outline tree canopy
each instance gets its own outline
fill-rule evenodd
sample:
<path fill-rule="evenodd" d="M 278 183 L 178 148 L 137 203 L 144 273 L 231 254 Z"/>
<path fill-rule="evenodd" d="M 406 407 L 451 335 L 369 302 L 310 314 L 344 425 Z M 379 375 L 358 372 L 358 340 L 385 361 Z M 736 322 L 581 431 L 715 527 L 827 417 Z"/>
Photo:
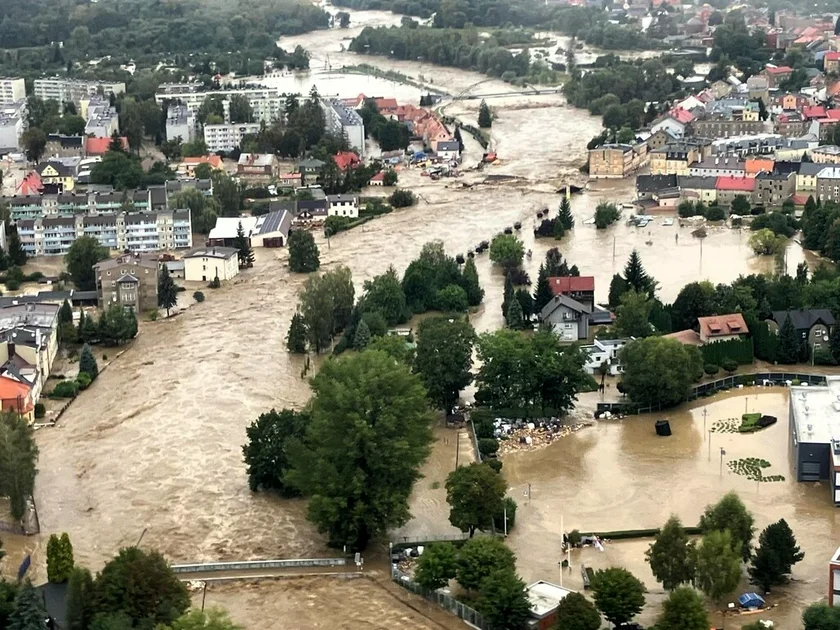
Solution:
<path fill-rule="evenodd" d="M 662 612 L 656 623 L 657 630 L 707 630 L 710 626 L 709 619 L 704 600 L 696 591 L 687 587 L 680 587 L 670 593 L 668 599 L 663 603 Z"/>
<path fill-rule="evenodd" d="M 25 418 L 13 412 L 1 412 L 0 417 L 0 495 L 9 497 L 12 517 L 19 520 L 24 516 L 27 498 L 33 494 L 39 450 L 35 442 L 33 429 Z"/>
<path fill-rule="evenodd" d="M 666 590 L 672 591 L 682 584 L 689 584 L 693 582 L 696 569 L 696 548 L 694 542 L 689 539 L 682 526 L 680 519 L 672 515 L 657 535 L 646 553 L 646 560 L 650 563 L 652 572 L 656 579 L 661 582 Z"/>
<path fill-rule="evenodd" d="M 626 569 L 615 567 L 597 571 L 592 582 L 595 604 L 609 622 L 615 624 L 629 623 L 642 609 L 645 602 L 645 589 L 643 584 Z"/>
<path fill-rule="evenodd" d="M 731 533 L 733 542 L 738 553 L 742 560 L 747 561 L 751 556 L 751 545 L 755 530 L 753 516 L 746 508 L 743 502 L 736 492 L 732 491 L 723 496 L 717 504 L 707 506 L 700 520 L 699 524 L 705 533 L 713 531 L 722 531 L 727 530 Z"/>
<path fill-rule="evenodd" d="M 96 290 L 96 277 L 94 268 L 95 264 L 108 258 L 108 250 L 99 244 L 98 240 L 89 236 L 82 236 L 74 241 L 65 256 L 65 261 L 67 269 L 76 288 L 81 291 Z"/>
<path fill-rule="evenodd" d="M 644 339 L 638 339 L 626 345 L 621 351 L 621 361 L 625 368 L 622 380 L 623 388 L 632 401 L 646 405 L 673 406 L 685 400 L 691 384 L 703 374 L 703 359 L 698 347 L 683 345 L 679 340 L 661 337 L 649 337 Z"/>
<path fill-rule="evenodd" d="M 414 369 L 421 377 L 431 402 L 435 407 L 450 413 L 457 402 L 460 391 L 472 382 L 471 369 L 473 344 L 476 337 L 474 329 L 467 319 L 452 319 L 444 317 L 434 317 L 423 320 L 419 326 Z"/>
<path fill-rule="evenodd" d="M 449 523 L 472 536 L 476 530 L 489 530 L 493 525 L 495 515 L 503 511 L 503 502 L 506 491 L 506 484 L 503 477 L 486 464 L 473 462 L 469 465 L 457 468 L 448 475 L 446 483 L 447 501 L 450 506 Z"/>
<path fill-rule="evenodd" d="M 300 441 L 304 439 L 309 420 L 309 412 L 284 409 L 279 411 L 273 410 L 262 414 L 246 429 L 248 441 L 242 448 L 251 490 L 270 489 L 287 496 L 296 496 L 297 490 L 286 483 L 284 477 L 290 466 L 288 450 L 290 441 Z"/>

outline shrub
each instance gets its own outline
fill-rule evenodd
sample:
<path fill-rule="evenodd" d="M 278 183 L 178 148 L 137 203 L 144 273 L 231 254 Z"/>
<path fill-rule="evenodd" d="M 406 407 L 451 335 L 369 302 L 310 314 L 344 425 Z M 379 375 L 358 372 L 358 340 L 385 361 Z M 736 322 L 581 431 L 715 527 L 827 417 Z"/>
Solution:
<path fill-rule="evenodd" d="M 51 395 L 54 398 L 75 398 L 78 393 L 79 387 L 76 381 L 61 381 L 54 389 Z"/>
<path fill-rule="evenodd" d="M 326 238 L 334 235 L 347 229 L 351 221 L 350 217 L 332 216 L 328 216 L 324 223 L 324 234 Z"/>
<path fill-rule="evenodd" d="M 395 208 L 408 207 L 414 205 L 416 202 L 416 198 L 412 191 L 403 189 L 398 189 L 393 192 L 388 199 L 391 206 Z"/>
<path fill-rule="evenodd" d="M 815 365 L 828 365 L 830 366 L 837 365 L 837 362 L 829 349 L 820 349 L 814 352 L 813 359 Z"/>
<path fill-rule="evenodd" d="M 221 282 L 218 276 L 215 276 L 213 280 L 209 283 L 208 287 L 212 289 L 219 289 L 221 286 Z"/>
<path fill-rule="evenodd" d="M 148 317 L 149 321 L 156 321 L 158 317 L 158 313 L 159 314 L 157 309 L 153 309 L 155 310 L 150 310 L 148 313 Z"/>
<path fill-rule="evenodd" d="M 199 303 L 205 301 L 205 296 L 203 292 L 201 291 L 195 291 L 193 295 L 194 300 Z"/>
<path fill-rule="evenodd" d="M 620 212 L 615 204 L 608 202 L 601 202 L 597 205 L 594 218 L 596 227 L 598 229 L 605 229 L 620 218 Z"/>
<path fill-rule="evenodd" d="M 704 371 L 707 375 L 712 376 L 718 373 L 720 369 L 718 365 L 712 364 L 706 364 L 704 367 Z"/>
<path fill-rule="evenodd" d="M 39 402 L 35 404 L 34 413 L 36 419 L 40 419 L 44 417 L 46 413 L 45 405 Z"/>
<path fill-rule="evenodd" d="M 735 360 L 731 359 L 724 359 L 721 364 L 721 366 L 724 370 L 730 374 L 734 373 L 738 369 L 738 364 Z"/>
<path fill-rule="evenodd" d="M 497 531 L 501 532 L 505 532 L 505 518 L 507 521 L 507 531 L 509 532 L 514 528 L 516 515 L 517 503 L 510 497 L 505 497 L 503 504 L 503 508 L 498 514 L 494 516 L 494 525 Z"/>
<path fill-rule="evenodd" d="M 712 221 L 722 221 L 726 219 L 726 212 L 722 207 L 718 206 L 711 206 L 705 210 L 704 215 L 707 220 Z"/>
<path fill-rule="evenodd" d="M 84 390 L 88 388 L 92 381 L 91 377 L 88 373 L 84 372 L 80 372 L 77 377 L 76 382 L 79 390 Z"/>
<path fill-rule="evenodd" d="M 502 461 L 494 458 L 495 459 L 488 459 L 486 463 L 488 466 L 496 472 L 500 472 L 503 466 Z"/>
<path fill-rule="evenodd" d="M 494 438 L 483 438 L 478 440 L 478 447 L 481 454 L 485 456 L 491 456 L 496 454 L 498 450 L 499 446 L 498 440 Z"/>
<path fill-rule="evenodd" d="M 468 310 L 468 299 L 466 291 L 461 286 L 450 284 L 437 292 L 435 298 L 436 304 L 439 310 L 446 312 L 462 312 Z"/>

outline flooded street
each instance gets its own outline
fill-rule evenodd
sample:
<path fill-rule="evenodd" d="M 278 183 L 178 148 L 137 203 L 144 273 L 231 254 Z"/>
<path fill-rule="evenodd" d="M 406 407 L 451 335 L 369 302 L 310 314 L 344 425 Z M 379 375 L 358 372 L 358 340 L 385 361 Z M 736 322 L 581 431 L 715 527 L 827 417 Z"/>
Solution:
<path fill-rule="evenodd" d="M 36 498 L 43 534 L 32 538 L 1 537 L 9 554 L 0 566 L 4 575 L 13 575 L 25 554 L 34 552 L 33 571 L 43 577 L 45 540 L 51 532 L 69 532 L 78 561 L 96 570 L 122 546 L 135 544 L 144 530 L 143 547 L 159 549 L 174 562 L 334 555 L 305 517 L 305 502 L 250 492 L 241 451 L 247 425 L 271 407 L 303 407 L 311 396 L 307 382 L 301 378 L 303 359 L 286 354 L 285 337 L 305 277 L 288 272 L 285 250 L 256 249 L 257 265 L 220 290 L 205 290 L 206 301 L 169 320 L 143 323 L 137 341 L 74 402 L 56 428 L 38 431 L 40 456 Z M 558 207 L 560 186 L 587 181 L 578 169 L 585 162 L 587 141 L 601 130 L 600 119 L 568 106 L 561 95 L 534 97 L 513 95 L 488 101 L 497 116 L 490 133 L 502 163 L 456 179 L 433 182 L 411 169 L 400 172 L 400 185 L 414 189 L 421 199 L 417 206 L 395 212 L 326 241 L 318 235 L 322 268 L 350 267 L 359 296 L 363 282 L 394 265 L 400 274 L 428 240 L 442 240 L 450 254 L 463 253 L 519 220 L 525 245 L 534 255 L 524 263 L 533 280 L 546 250 L 556 246 L 583 273 L 596 277 L 596 299 L 606 301 L 611 276 L 622 269 L 632 249 L 639 249 L 647 271 L 659 281 L 662 301 L 672 301 L 683 284 L 700 279 L 729 283 L 740 274 L 772 270 L 772 259 L 755 257 L 747 245 L 748 233 L 715 227 L 703 241 L 690 237 L 691 228 L 654 223 L 642 230 L 619 223 L 602 232 L 584 224 L 602 198 L 622 203 L 633 196 L 633 182 L 597 182 L 571 201 L 577 227 L 561 241 L 533 239 L 537 209 Z M 671 417 L 675 435 L 661 442 L 653 436 L 652 417 L 599 423 L 540 451 L 505 458 L 505 472 L 520 510 L 511 540 L 524 578 L 559 581 L 557 562 L 561 513 L 568 528 L 611 529 L 660 526 L 672 510 L 692 525 L 704 507 L 730 488 L 739 489 L 761 527 L 782 516 L 788 519 L 807 555 L 774 618 L 794 620 L 802 603 L 821 597 L 825 588 L 825 566 L 839 534 L 826 489 L 787 482 L 756 485 L 719 468 L 719 446 L 726 447 L 728 457 L 763 456 L 786 475 L 786 395 L 774 391 L 749 404 L 780 417 L 779 424 L 753 436 L 714 435 L 709 462 L 699 406 Z M 351 29 L 311 33 L 280 41 L 288 49 L 299 43 L 313 53 L 313 68 L 353 64 L 366 63 L 435 84 L 450 93 L 514 92 L 514 86 L 472 72 L 340 52 L 366 19 L 375 24 L 398 24 L 400 16 L 377 12 L 352 12 Z M 456 459 L 468 462 L 472 450 L 462 431 L 438 428 L 435 450 L 412 496 L 414 519 L 398 533 L 406 536 L 451 533 L 443 484 Z M 394 96 L 416 104 L 421 89 L 359 75 L 331 75 L 320 70 L 289 79 L 304 93 L 313 82 L 323 94 Z M 487 297 L 471 321 L 479 332 L 500 328 L 503 277 L 484 254 L 475 260 Z M 653 603 L 663 598 L 643 562 L 644 542 L 610 544 L 604 554 L 584 552 L 583 560 L 596 567 L 624 563 L 649 584 Z M 238 609 L 233 593 L 215 600 L 231 608 L 234 618 L 248 625 L 247 605 L 268 605 L 255 589 Z M 708 405 L 708 420 L 737 415 L 744 399 L 717 398 Z M 474 123 L 478 100 L 443 101 L 446 113 Z M 278 616 L 297 606 L 342 606 L 353 597 L 323 602 L 292 600 L 272 604 Z M 426 627 L 406 619 L 362 622 L 337 627 Z M 478 144 L 466 137 L 468 165 L 481 158 Z M 805 256 L 793 243 L 787 252 L 790 270 Z M 566 583 L 579 587 L 578 557 Z M 505 183 L 484 183 L 490 174 L 511 175 Z M 299 627 L 318 627 L 302 612 Z M 521 496 L 528 483 L 533 484 L 530 503 Z"/>

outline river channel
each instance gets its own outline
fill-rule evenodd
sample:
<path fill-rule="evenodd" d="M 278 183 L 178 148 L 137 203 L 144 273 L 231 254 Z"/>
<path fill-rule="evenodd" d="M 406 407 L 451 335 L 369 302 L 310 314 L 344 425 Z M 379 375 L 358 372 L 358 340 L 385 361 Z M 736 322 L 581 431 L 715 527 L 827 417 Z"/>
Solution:
<path fill-rule="evenodd" d="M 79 561 L 96 570 L 122 546 L 134 544 L 145 530 L 142 546 L 160 549 L 172 562 L 331 555 L 322 538 L 305 519 L 305 504 L 249 491 L 241 451 L 247 425 L 271 407 L 304 406 L 310 395 L 301 360 L 286 353 L 283 340 L 305 278 L 288 272 L 285 251 L 258 249 L 256 266 L 172 319 L 143 323 L 137 341 L 76 400 L 55 428 L 38 431 L 40 456 L 36 495 L 43 535 L 25 539 L 3 537 L 9 554 L 0 567 L 11 576 L 26 553 L 34 553 L 34 575 L 44 576 L 43 547 L 49 532 L 69 532 Z M 610 276 L 621 269 L 633 248 L 640 250 L 646 270 L 659 281 L 662 300 L 671 301 L 684 283 L 703 278 L 726 283 L 743 274 L 771 270 L 772 261 L 755 257 L 747 245 L 748 233 L 715 227 L 704 240 L 691 237 L 691 228 L 654 223 L 642 230 L 620 223 L 600 232 L 584 223 L 602 198 L 620 202 L 632 198 L 632 182 L 595 183 L 571 201 L 578 224 L 561 242 L 533 240 L 537 209 L 558 207 L 560 186 L 586 182 L 578 169 L 585 159 L 587 141 L 600 131 L 600 120 L 569 106 L 560 94 L 535 97 L 516 95 L 488 100 L 497 117 L 490 133 L 502 163 L 455 179 L 432 182 L 409 169 L 400 174 L 401 185 L 416 189 L 421 202 L 320 243 L 322 267 L 349 266 L 359 293 L 363 282 L 393 265 L 401 273 L 428 240 L 441 239 L 450 253 L 463 253 L 519 220 L 522 237 L 534 256 L 525 262 L 533 279 L 546 250 L 555 246 L 584 273 L 596 276 L 596 299 L 606 300 Z M 709 463 L 695 408 L 675 417 L 676 434 L 668 443 L 652 439 L 651 419 L 601 423 L 538 453 L 508 457 L 504 466 L 521 511 L 511 540 L 524 578 L 558 580 L 556 542 L 562 513 L 569 528 L 654 527 L 673 511 L 693 524 L 703 507 L 731 486 L 740 490 L 762 526 L 779 515 L 789 519 L 807 555 L 789 592 L 789 616 L 804 601 L 819 598 L 825 589 L 825 563 L 837 534 L 825 490 L 792 483 L 754 485 L 718 472 L 715 450 Z M 422 90 L 372 77 L 334 74 L 320 69 L 328 54 L 333 67 L 364 62 L 436 85 L 450 93 L 514 93 L 514 87 L 472 72 L 341 52 L 341 46 L 366 23 L 393 24 L 400 18 L 385 12 L 351 12 L 351 29 L 316 32 L 280 41 L 286 49 L 299 43 L 312 52 L 315 71 L 289 79 L 304 93 L 314 82 L 323 94 L 389 96 L 416 103 Z M 487 300 L 472 322 L 480 332 L 500 327 L 503 278 L 484 255 L 476 262 Z M 658 596 L 641 558 L 644 544 L 610 544 L 602 556 L 584 560 L 596 567 L 613 561 L 625 563 L 649 582 L 654 602 Z M 445 492 L 423 493 L 412 509 L 420 523 L 438 522 L 446 529 Z M 751 438 L 750 453 L 772 448 L 771 462 L 782 466 L 783 422 L 779 426 Z M 453 460 L 458 437 L 452 432 L 427 466 L 437 482 Z M 473 122 L 477 114 L 478 100 L 443 101 L 447 113 Z M 769 394 L 761 411 L 784 410 L 784 394 Z M 481 159 L 480 146 L 468 139 L 467 166 Z M 806 257 L 796 244 L 788 249 L 788 268 Z M 713 403 L 708 414 L 728 414 L 727 403 Z M 508 182 L 486 183 L 489 174 L 510 175 Z M 522 487 L 532 484 L 531 501 L 523 500 Z"/>

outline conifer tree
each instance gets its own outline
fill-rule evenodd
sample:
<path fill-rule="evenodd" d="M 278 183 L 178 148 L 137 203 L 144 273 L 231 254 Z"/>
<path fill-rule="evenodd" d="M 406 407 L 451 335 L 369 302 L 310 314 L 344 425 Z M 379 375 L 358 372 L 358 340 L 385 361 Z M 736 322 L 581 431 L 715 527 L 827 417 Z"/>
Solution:
<path fill-rule="evenodd" d="M 304 317 L 299 313 L 295 313 L 292 319 L 286 340 L 286 345 L 289 352 L 296 354 L 304 354 L 306 351 L 306 345 L 308 332 Z"/>

